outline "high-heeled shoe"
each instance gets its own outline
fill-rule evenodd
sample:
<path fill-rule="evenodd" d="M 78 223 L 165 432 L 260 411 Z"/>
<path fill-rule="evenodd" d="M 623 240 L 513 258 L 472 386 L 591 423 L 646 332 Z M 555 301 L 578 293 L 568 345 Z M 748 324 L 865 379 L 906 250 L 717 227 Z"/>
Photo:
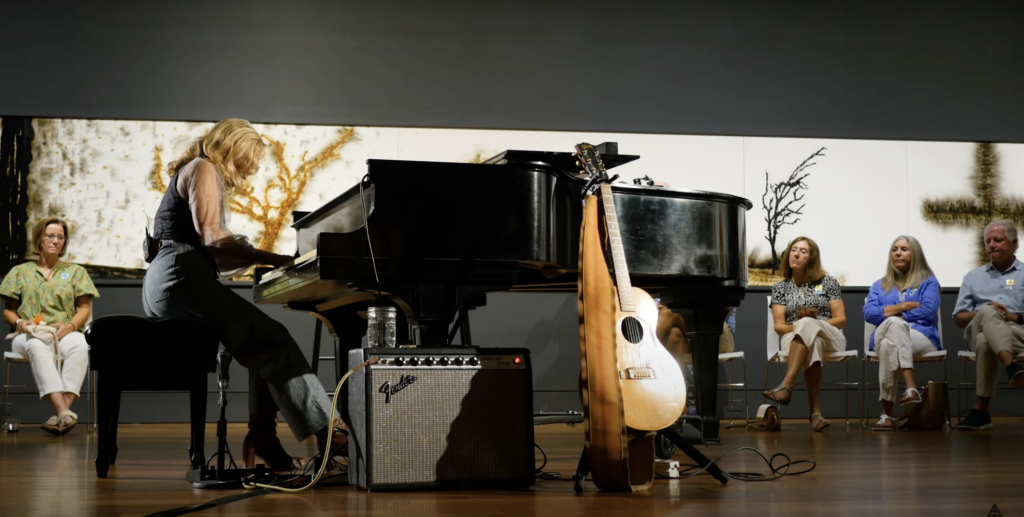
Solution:
<path fill-rule="evenodd" d="M 302 459 L 290 456 L 284 449 L 276 434 L 276 419 L 250 418 L 249 423 L 249 432 L 243 440 L 243 461 L 247 469 L 255 468 L 255 460 L 257 456 L 269 467 L 275 471 L 288 471 L 302 467 Z"/>
<path fill-rule="evenodd" d="M 347 464 L 348 452 L 348 439 L 347 441 L 348 428 L 341 419 L 335 418 L 332 423 L 331 427 L 330 446 L 330 451 L 328 455 L 330 462 L 327 467 L 326 472 L 340 470 L 343 465 L 334 459 L 337 458 L 344 458 Z M 314 466 L 314 474 L 320 470 L 323 460 L 323 453 L 321 452 L 312 459 Z"/>

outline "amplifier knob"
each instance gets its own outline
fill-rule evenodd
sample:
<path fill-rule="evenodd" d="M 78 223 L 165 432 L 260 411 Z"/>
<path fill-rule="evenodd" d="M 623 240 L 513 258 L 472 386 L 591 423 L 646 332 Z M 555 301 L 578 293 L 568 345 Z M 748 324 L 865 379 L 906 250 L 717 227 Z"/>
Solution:
<path fill-rule="evenodd" d="M 405 358 L 400 356 L 395 358 L 393 362 L 397 366 L 404 366 L 406 362 Z"/>
<path fill-rule="evenodd" d="M 471 366 L 477 366 L 481 363 L 480 362 L 478 358 L 474 356 L 474 357 L 469 358 L 468 363 Z"/>
<path fill-rule="evenodd" d="M 420 363 L 420 359 L 417 357 L 413 357 L 409 359 L 409 364 L 412 366 L 418 366 Z"/>
<path fill-rule="evenodd" d="M 433 357 L 427 357 L 423 363 L 427 366 L 433 366 L 436 362 L 435 358 Z"/>
<path fill-rule="evenodd" d="M 438 363 L 442 366 L 447 366 L 452 363 L 449 357 L 442 357 Z"/>
<path fill-rule="evenodd" d="M 459 366 L 463 366 L 465 363 L 465 359 L 462 357 L 456 357 L 454 360 L 454 365 Z"/>

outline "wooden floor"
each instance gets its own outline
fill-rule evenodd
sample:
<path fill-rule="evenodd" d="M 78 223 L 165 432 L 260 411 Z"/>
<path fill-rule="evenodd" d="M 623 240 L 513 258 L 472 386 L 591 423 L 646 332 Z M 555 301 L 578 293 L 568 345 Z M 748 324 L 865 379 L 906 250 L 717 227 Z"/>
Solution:
<path fill-rule="evenodd" d="M 1024 494 L 1019 475 L 1024 453 L 1024 419 L 997 419 L 993 432 L 929 431 L 882 433 L 836 424 L 822 434 L 811 433 L 807 422 L 786 421 L 782 433 L 767 433 L 736 429 L 723 431 L 724 445 L 700 449 L 712 459 L 739 446 L 755 447 L 767 455 L 782 452 L 795 459 L 812 459 L 819 463 L 815 472 L 772 482 L 731 482 L 724 487 L 707 475 L 685 480 L 658 480 L 649 492 L 636 494 L 598 493 L 590 483 L 585 494 L 574 494 L 569 480 L 539 480 L 532 489 L 512 491 L 369 493 L 341 485 L 338 477 L 332 485 L 295 495 L 276 494 L 248 499 L 201 511 L 195 515 L 331 516 L 348 515 L 424 517 L 453 514 L 528 517 L 539 515 L 575 516 L 620 515 L 633 517 L 671 515 L 803 516 L 870 515 L 914 516 L 927 514 L 985 517 L 995 503 L 1004 515 L 1024 515 Z M 0 457 L 0 514 L 8 516 L 49 515 L 144 515 L 240 493 L 236 491 L 195 490 L 183 479 L 186 469 L 187 425 L 122 425 L 118 462 L 104 481 L 96 478 L 94 468 L 96 438 L 81 426 L 63 439 L 46 435 L 33 426 L 24 426 L 19 433 L 3 433 L 3 451 Z M 549 462 L 545 470 L 570 478 L 582 444 L 582 427 L 550 426 L 537 428 L 537 442 L 549 452 Z M 729 471 L 767 471 L 760 459 L 747 451 L 725 459 L 722 466 Z M 237 452 L 246 426 L 232 423 L 228 434 Z M 285 445 L 294 455 L 312 455 L 309 443 Z M 214 427 L 208 427 L 207 451 L 213 451 Z"/>

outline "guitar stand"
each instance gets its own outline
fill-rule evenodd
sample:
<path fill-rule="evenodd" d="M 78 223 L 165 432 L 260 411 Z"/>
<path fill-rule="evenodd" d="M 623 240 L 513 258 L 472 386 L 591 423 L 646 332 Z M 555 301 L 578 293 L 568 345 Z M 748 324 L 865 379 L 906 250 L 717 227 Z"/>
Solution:
<path fill-rule="evenodd" d="M 192 482 L 193 488 L 202 489 L 238 489 L 243 488 L 242 482 L 246 479 L 250 482 L 269 483 L 274 481 L 274 473 L 267 465 L 259 464 L 254 469 L 238 468 L 227 468 L 224 463 L 228 453 L 227 443 L 226 414 L 227 400 L 226 396 L 229 378 L 226 372 L 231 361 L 231 356 L 222 350 L 218 355 L 218 361 L 221 365 L 218 383 L 219 389 L 219 415 L 217 423 L 217 467 L 209 467 L 206 463 L 198 469 L 186 472 L 186 480 Z"/>
<path fill-rule="evenodd" d="M 724 485 L 728 483 L 728 479 L 717 465 L 713 463 L 684 438 L 670 427 L 657 432 L 658 434 L 665 437 L 669 440 L 680 450 L 696 462 L 699 466 L 703 468 L 712 476 Z M 590 467 L 586 449 L 582 453 L 576 470 L 573 475 L 574 487 L 574 492 L 581 493 L 584 491 L 586 477 L 590 472 Z"/>

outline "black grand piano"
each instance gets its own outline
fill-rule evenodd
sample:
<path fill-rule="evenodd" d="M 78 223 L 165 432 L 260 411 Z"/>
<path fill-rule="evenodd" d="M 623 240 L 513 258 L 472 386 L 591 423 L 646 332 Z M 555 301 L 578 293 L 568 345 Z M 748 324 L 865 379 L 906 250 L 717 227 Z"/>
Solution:
<path fill-rule="evenodd" d="M 357 313 L 372 305 L 390 305 L 399 308 L 398 342 L 426 346 L 447 346 L 459 330 L 462 345 L 472 344 L 467 310 L 485 305 L 488 292 L 576 292 L 583 187 L 587 183 L 571 153 L 509 150 L 481 164 L 378 160 L 368 160 L 368 171 L 362 182 L 294 223 L 299 255 L 294 263 L 256 276 L 254 302 L 286 305 L 289 309 L 312 312 L 336 338 L 336 357 L 344 357 L 343 351 L 359 346 L 367 324 Z M 738 306 L 747 286 L 745 212 L 752 206 L 748 200 L 730 195 L 615 183 L 613 189 L 631 281 L 686 318 L 691 335 L 698 412 L 704 419 L 704 439 L 717 439 L 716 400 L 718 339 L 729 307 Z M 614 144 L 598 146 L 608 169 L 639 158 L 615 153 Z"/>

